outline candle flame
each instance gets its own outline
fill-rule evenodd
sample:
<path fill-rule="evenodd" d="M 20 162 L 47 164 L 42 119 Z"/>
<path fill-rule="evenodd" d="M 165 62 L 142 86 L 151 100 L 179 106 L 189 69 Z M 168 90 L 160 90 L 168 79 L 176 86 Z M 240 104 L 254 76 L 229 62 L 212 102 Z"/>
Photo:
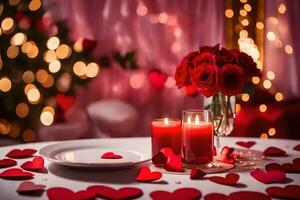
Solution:
<path fill-rule="evenodd" d="M 200 125 L 199 116 L 197 114 L 195 118 L 195 123 L 196 125 Z"/>
<path fill-rule="evenodd" d="M 164 120 L 164 124 L 168 125 L 169 123 L 169 122 L 168 118 L 165 118 Z"/>
<path fill-rule="evenodd" d="M 191 118 L 192 117 L 188 116 L 187 121 L 188 124 L 191 124 Z"/>

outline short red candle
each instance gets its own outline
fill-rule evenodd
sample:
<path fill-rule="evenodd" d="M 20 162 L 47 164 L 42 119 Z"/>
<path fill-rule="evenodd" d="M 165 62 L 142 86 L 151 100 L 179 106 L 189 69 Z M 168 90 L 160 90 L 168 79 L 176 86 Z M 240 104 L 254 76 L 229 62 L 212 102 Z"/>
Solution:
<path fill-rule="evenodd" d="M 167 147 L 171 148 L 175 154 L 180 155 L 181 149 L 181 121 L 178 119 L 170 119 L 164 118 L 166 119 L 158 119 L 153 121 L 151 126 L 152 134 L 152 154 L 153 156 L 157 154 L 162 148 Z"/>

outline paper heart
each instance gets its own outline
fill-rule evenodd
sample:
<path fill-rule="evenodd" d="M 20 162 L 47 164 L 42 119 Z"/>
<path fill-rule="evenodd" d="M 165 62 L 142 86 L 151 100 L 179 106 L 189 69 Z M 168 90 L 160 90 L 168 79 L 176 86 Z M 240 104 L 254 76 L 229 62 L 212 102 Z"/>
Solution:
<path fill-rule="evenodd" d="M 224 147 L 223 147 L 220 154 L 217 159 L 222 162 L 232 164 L 234 163 L 233 155 L 232 157 L 234 150 L 234 148 L 230 148 L 226 146 Z"/>
<path fill-rule="evenodd" d="M 280 164 L 276 163 L 270 163 L 266 165 L 265 168 L 266 171 L 277 170 L 281 171 L 285 171 L 285 170 Z"/>
<path fill-rule="evenodd" d="M 278 156 L 286 156 L 286 152 L 283 150 L 273 146 L 271 146 L 264 150 L 263 154 L 266 156 L 275 156 L 273 157 Z"/>
<path fill-rule="evenodd" d="M 149 182 L 157 180 L 161 178 L 162 177 L 162 173 L 155 171 L 156 172 L 151 172 L 151 171 L 149 167 L 142 167 L 139 171 L 138 176 L 137 174 L 136 180 L 142 182 Z"/>
<path fill-rule="evenodd" d="M 195 168 L 191 169 L 190 175 L 190 179 L 194 180 L 201 179 L 206 175 L 206 173 L 200 169 L 193 169 Z"/>
<path fill-rule="evenodd" d="M 300 173 L 300 158 L 297 158 L 293 160 L 293 163 L 285 163 L 281 165 L 285 170 L 286 171 L 292 173 Z"/>
<path fill-rule="evenodd" d="M 235 192 L 228 195 L 228 196 L 223 194 L 217 193 L 213 193 L 207 194 L 204 198 L 204 200 L 241 200 L 239 199 L 246 200 L 271 200 L 271 198 L 267 195 L 263 193 L 250 191 L 238 191 L 240 192 Z"/>
<path fill-rule="evenodd" d="M 171 192 L 173 193 L 166 191 L 154 191 L 150 193 L 151 198 L 154 200 L 195 200 L 200 199 L 202 195 L 201 191 L 198 190 L 194 188 L 181 188 Z"/>
<path fill-rule="evenodd" d="M 208 178 L 210 181 L 221 184 L 228 185 L 234 185 L 238 182 L 239 178 L 239 175 L 235 173 L 230 173 L 226 175 L 224 179 L 224 177 L 216 176 L 212 176 Z"/>
<path fill-rule="evenodd" d="M 38 151 L 34 149 L 24 149 L 22 150 L 18 149 L 15 149 L 11 150 L 8 154 L 7 152 L 6 157 L 18 159 L 16 158 L 28 158 L 30 157 Z"/>
<path fill-rule="evenodd" d="M 62 93 L 60 93 L 56 95 L 56 100 L 60 108 L 65 112 L 69 110 L 73 105 L 75 101 L 75 97 L 73 96 L 69 96 Z"/>
<path fill-rule="evenodd" d="M 50 200 L 91 200 L 96 198 L 96 193 L 92 191 L 86 190 L 84 190 L 76 192 L 76 193 L 69 189 L 61 187 L 54 187 L 47 190 L 47 195 L 49 199 Z"/>
<path fill-rule="evenodd" d="M 164 157 L 168 157 L 167 158 L 174 154 L 173 150 L 172 149 L 168 147 L 165 147 L 161 149 L 160 152 L 161 152 L 166 156 Z"/>
<path fill-rule="evenodd" d="M 166 171 L 179 172 L 183 172 L 184 170 L 182 166 L 181 158 L 178 156 L 174 154 L 170 156 L 169 156 L 167 161 L 164 165 L 164 169 L 168 170 Z"/>
<path fill-rule="evenodd" d="M 300 144 L 296 145 L 293 149 L 293 150 L 298 151 L 300 151 Z"/>
<path fill-rule="evenodd" d="M 0 160 L 0 168 L 11 167 L 17 165 L 17 162 L 15 160 L 9 159 L 4 159 Z"/>
<path fill-rule="evenodd" d="M 160 152 L 157 153 L 157 154 L 152 157 L 152 163 L 155 165 L 161 165 L 167 162 L 167 158 L 164 153 Z"/>
<path fill-rule="evenodd" d="M 8 169 L 0 173 L 0 178 L 7 179 L 18 180 L 29 179 L 33 178 L 34 174 L 33 174 L 29 172 L 25 172 L 18 168 L 10 168 L 12 169 Z"/>
<path fill-rule="evenodd" d="M 101 157 L 103 159 L 119 159 L 124 158 L 120 155 L 116 154 L 112 152 L 108 152 L 104 153 Z"/>
<path fill-rule="evenodd" d="M 101 185 L 95 185 L 87 188 L 87 190 L 95 192 L 99 197 L 107 199 L 112 199 L 110 200 L 116 199 L 121 200 L 128 199 L 132 199 L 137 198 L 143 195 L 143 191 L 141 189 L 132 187 L 126 187 L 118 189 L 118 190 L 107 186 Z"/>
<path fill-rule="evenodd" d="M 41 172 L 45 170 L 44 167 L 44 161 L 43 157 L 39 156 L 38 156 L 34 158 L 33 159 L 32 161 L 28 161 L 22 164 L 21 167 L 22 169 L 30 171 L 39 171 Z"/>
<path fill-rule="evenodd" d="M 151 83 L 153 87 L 158 89 L 163 87 L 168 78 L 168 76 L 164 73 L 163 73 L 159 70 L 153 70 L 149 72 L 149 78 Z"/>
<path fill-rule="evenodd" d="M 266 189 L 266 192 L 272 197 L 276 198 L 291 199 L 300 199 L 300 185 L 288 185 L 283 188 L 279 187 L 270 187 Z"/>
<path fill-rule="evenodd" d="M 252 177 L 261 182 L 266 184 L 273 183 L 279 183 L 283 182 L 286 178 L 286 176 L 285 172 L 278 170 L 271 170 L 266 172 L 262 170 L 253 170 L 255 171 L 251 171 L 250 174 Z"/>
<path fill-rule="evenodd" d="M 241 141 L 237 141 L 239 142 L 236 142 L 236 144 L 245 148 L 249 148 L 248 149 L 252 147 L 252 146 L 256 144 L 256 142 L 252 141 L 245 142 Z"/>
<path fill-rule="evenodd" d="M 16 191 L 19 193 L 32 193 L 44 191 L 46 187 L 45 185 L 38 184 L 34 184 L 36 183 L 29 181 L 25 181 L 27 182 L 22 182 L 19 186 Z"/>

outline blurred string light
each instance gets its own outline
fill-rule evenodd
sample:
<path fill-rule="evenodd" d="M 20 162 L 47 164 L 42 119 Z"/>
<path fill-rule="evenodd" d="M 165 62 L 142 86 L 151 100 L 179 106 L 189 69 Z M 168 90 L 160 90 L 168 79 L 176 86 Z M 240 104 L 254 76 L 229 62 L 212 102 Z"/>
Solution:
<path fill-rule="evenodd" d="M 54 116 L 55 112 L 53 108 L 49 106 L 48 106 L 44 108 L 40 116 L 40 120 L 42 124 L 46 126 L 50 126 L 54 121 Z"/>

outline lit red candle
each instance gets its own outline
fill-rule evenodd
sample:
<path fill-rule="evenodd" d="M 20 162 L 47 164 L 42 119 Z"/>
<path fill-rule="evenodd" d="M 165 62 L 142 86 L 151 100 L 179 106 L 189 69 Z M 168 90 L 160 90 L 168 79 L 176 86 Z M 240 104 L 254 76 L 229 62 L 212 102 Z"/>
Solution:
<path fill-rule="evenodd" d="M 162 148 L 167 147 L 171 148 L 175 154 L 176 154 L 180 155 L 181 149 L 181 121 L 178 119 L 172 119 L 164 118 L 166 119 L 161 119 L 153 120 L 152 123 L 151 127 L 152 137 L 152 154 L 153 156 L 157 154 Z"/>

